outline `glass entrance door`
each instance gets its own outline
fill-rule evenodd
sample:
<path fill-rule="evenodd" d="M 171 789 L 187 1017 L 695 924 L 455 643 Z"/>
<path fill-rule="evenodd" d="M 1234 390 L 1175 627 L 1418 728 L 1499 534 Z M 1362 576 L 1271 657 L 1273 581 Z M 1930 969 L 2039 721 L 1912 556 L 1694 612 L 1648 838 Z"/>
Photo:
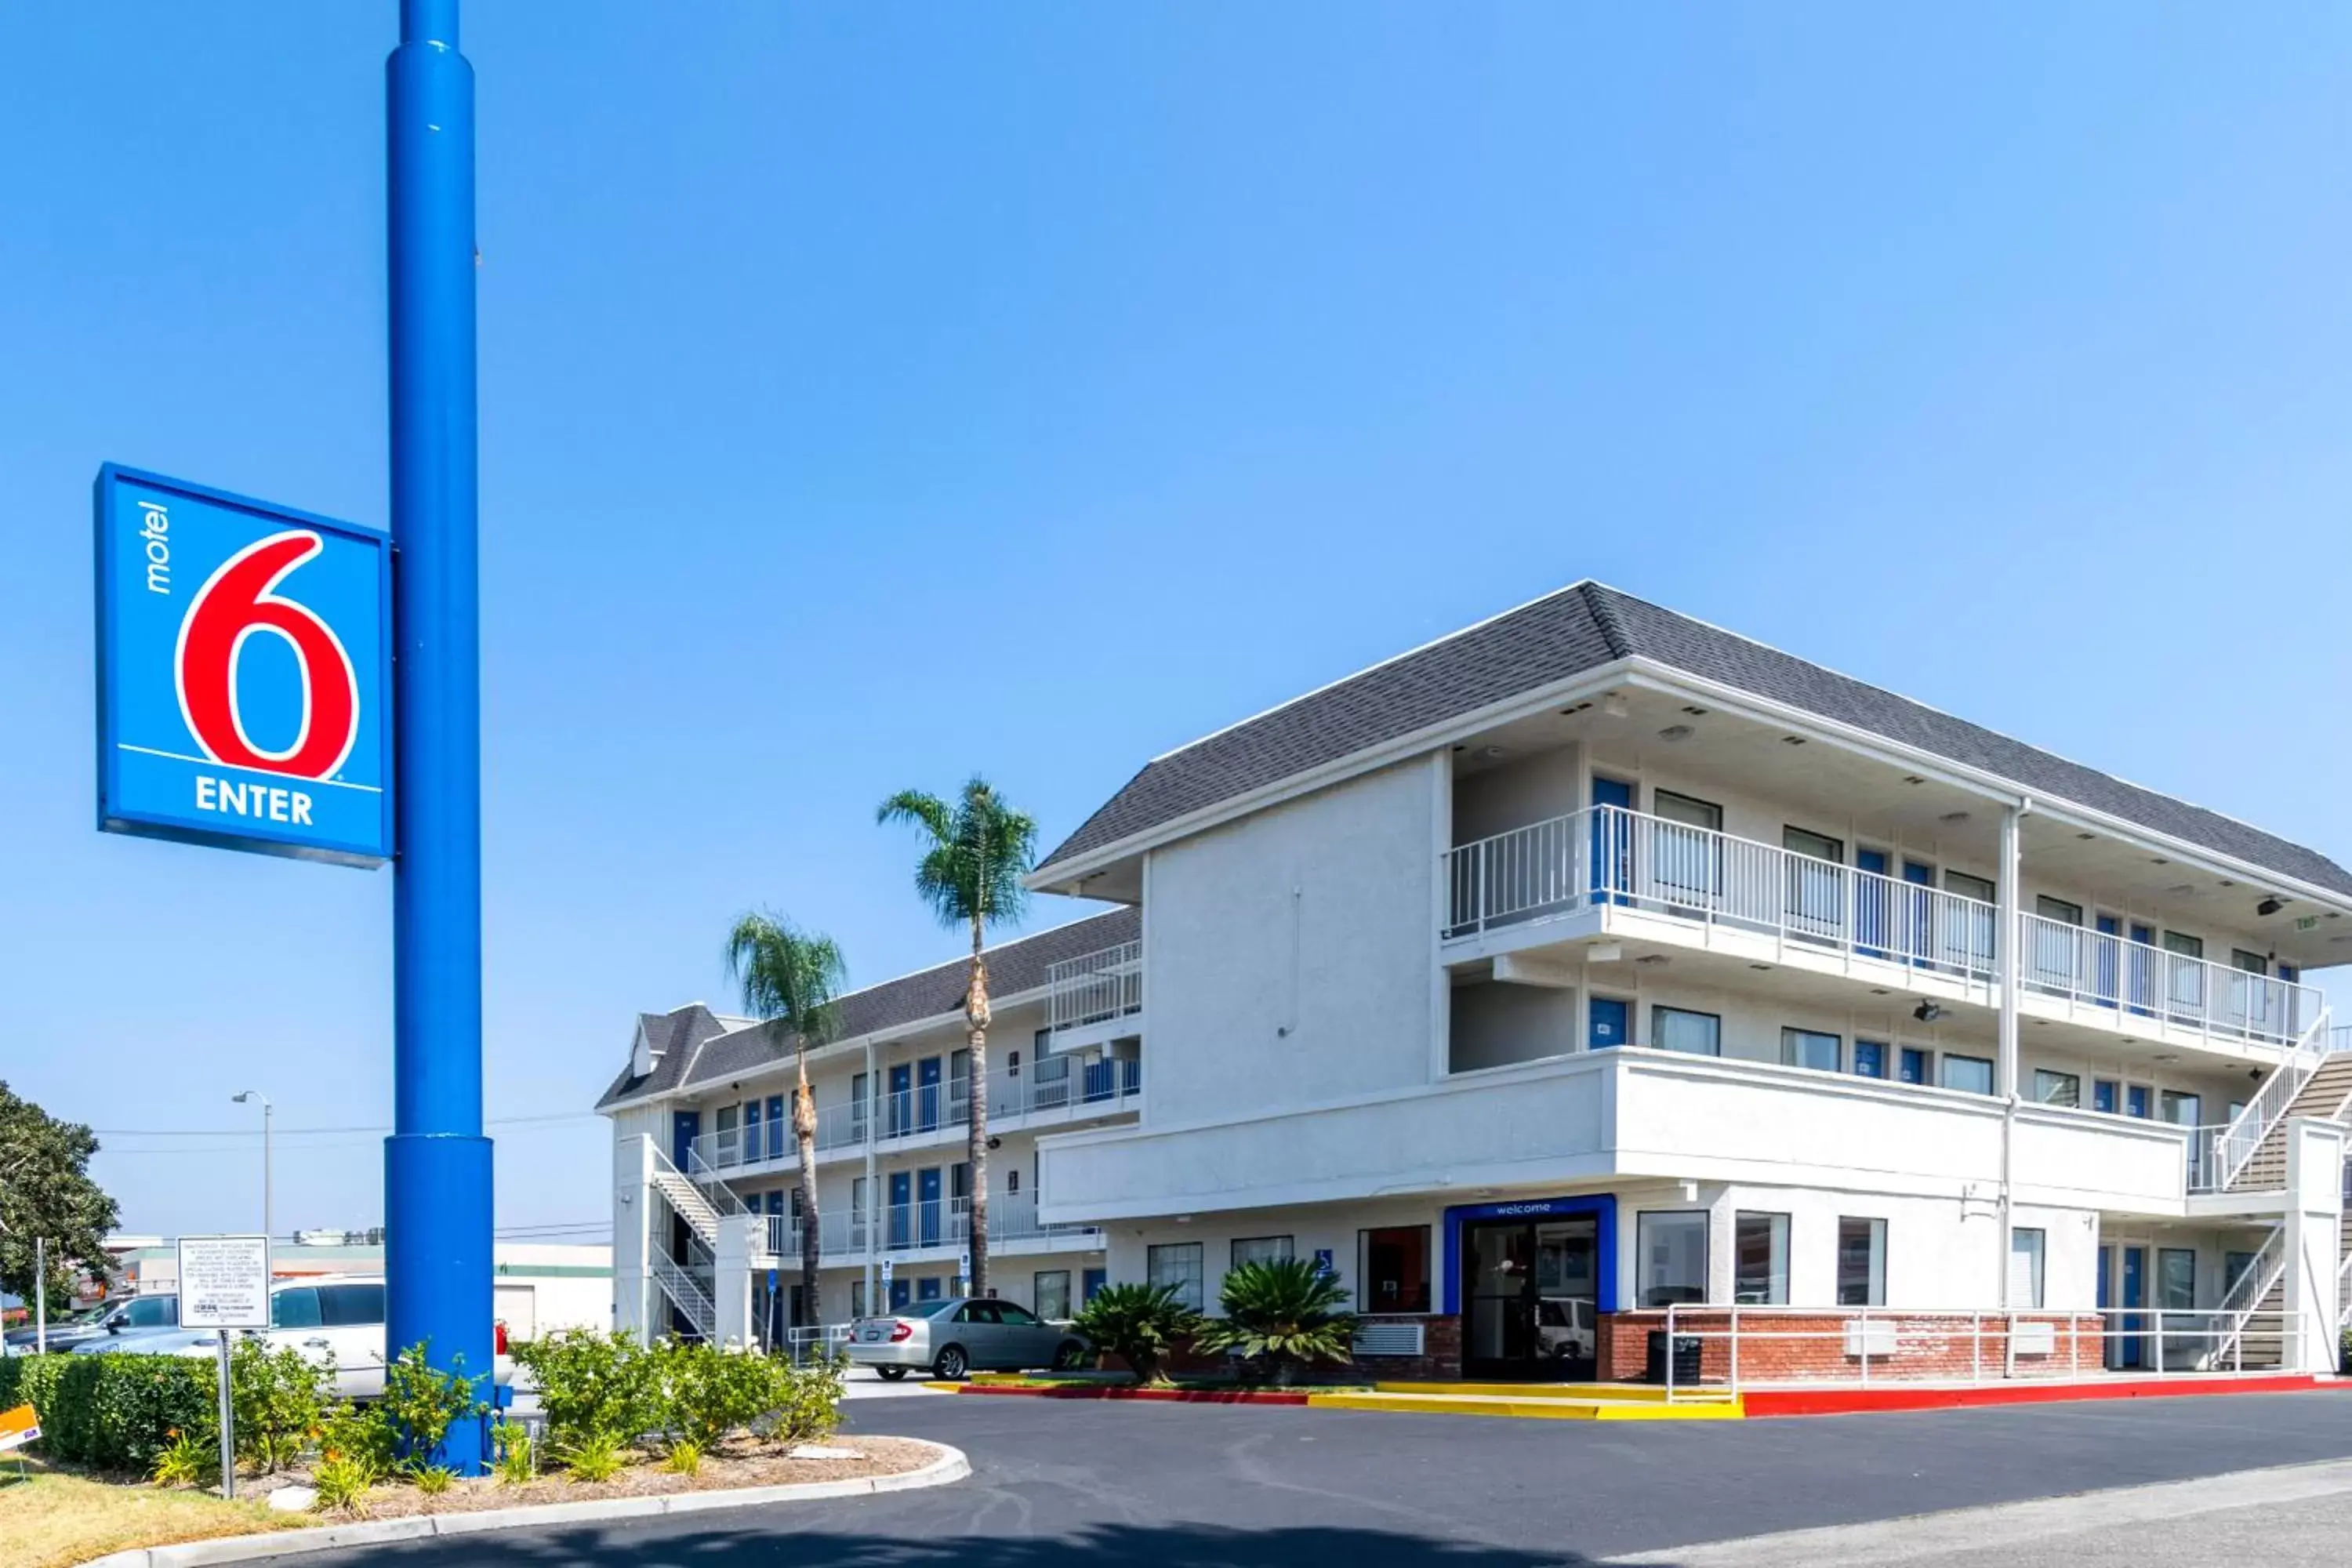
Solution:
<path fill-rule="evenodd" d="M 1465 1226 L 1462 1250 L 1465 1375 L 1471 1378 L 1590 1380 L 1597 1369 L 1596 1221 L 1588 1215 L 1554 1219 L 1475 1222 Z"/>

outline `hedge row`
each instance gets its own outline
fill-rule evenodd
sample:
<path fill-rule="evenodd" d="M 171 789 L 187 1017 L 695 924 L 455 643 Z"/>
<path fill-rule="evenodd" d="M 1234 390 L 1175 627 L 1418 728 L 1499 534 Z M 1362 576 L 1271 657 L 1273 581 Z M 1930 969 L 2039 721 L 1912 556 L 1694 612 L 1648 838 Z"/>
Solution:
<path fill-rule="evenodd" d="M 0 1410 L 31 1403 L 42 1429 L 41 1450 L 52 1458 L 100 1469 L 145 1474 L 174 1433 L 211 1434 L 217 1430 L 215 1369 L 211 1360 L 116 1352 L 87 1355 L 67 1353 L 0 1358 Z"/>

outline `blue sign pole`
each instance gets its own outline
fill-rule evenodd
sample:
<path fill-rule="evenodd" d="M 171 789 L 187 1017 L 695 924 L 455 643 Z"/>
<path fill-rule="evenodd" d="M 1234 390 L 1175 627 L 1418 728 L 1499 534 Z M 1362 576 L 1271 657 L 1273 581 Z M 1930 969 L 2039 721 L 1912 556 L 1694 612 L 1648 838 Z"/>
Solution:
<path fill-rule="evenodd" d="M 387 60 L 391 507 L 394 561 L 394 691 L 398 712 L 394 918 L 394 1132 L 386 1143 L 385 1183 L 388 1351 L 425 1345 L 431 1364 L 486 1380 L 492 1372 L 492 1145 L 482 1134 L 478 658 L 473 79 L 458 45 L 458 0 L 401 0 L 399 45 Z M 452 1430 L 443 1461 L 466 1475 L 481 1472 L 484 1431 L 470 1422 Z"/>

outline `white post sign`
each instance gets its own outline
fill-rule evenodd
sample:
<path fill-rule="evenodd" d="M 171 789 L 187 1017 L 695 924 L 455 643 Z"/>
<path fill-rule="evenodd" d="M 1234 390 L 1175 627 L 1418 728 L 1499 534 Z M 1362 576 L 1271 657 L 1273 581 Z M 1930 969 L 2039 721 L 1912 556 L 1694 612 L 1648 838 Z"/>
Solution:
<path fill-rule="evenodd" d="M 223 1497 L 234 1498 L 234 1418 L 230 1372 L 232 1334 L 236 1331 L 270 1327 L 270 1243 L 266 1236 L 213 1236 L 180 1237 L 177 1247 L 179 1315 L 182 1328 L 215 1330 Z"/>

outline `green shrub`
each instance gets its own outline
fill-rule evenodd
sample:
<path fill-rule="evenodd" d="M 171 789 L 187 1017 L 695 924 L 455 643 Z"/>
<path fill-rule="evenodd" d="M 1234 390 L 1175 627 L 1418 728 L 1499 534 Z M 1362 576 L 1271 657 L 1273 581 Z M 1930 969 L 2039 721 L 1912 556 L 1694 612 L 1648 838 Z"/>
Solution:
<path fill-rule="evenodd" d="M 447 1492 L 457 1477 L 454 1468 L 437 1465 L 411 1465 L 405 1473 L 420 1493 L 429 1496 L 436 1496 Z"/>
<path fill-rule="evenodd" d="M 322 1368 L 309 1362 L 294 1348 L 271 1351 L 263 1340 L 249 1338 L 239 1341 L 232 1352 L 231 1384 L 236 1449 L 240 1458 L 252 1459 L 263 1473 L 272 1473 L 297 1458 L 320 1429 L 328 1403 L 327 1388 L 333 1375 L 331 1365 Z"/>
<path fill-rule="evenodd" d="M 313 1470 L 314 1509 L 322 1511 L 342 1510 L 362 1513 L 368 1493 L 384 1474 L 366 1455 L 347 1452 L 321 1459 Z"/>
<path fill-rule="evenodd" d="M 520 1424 L 501 1420 L 493 1429 L 494 1469 L 498 1481 L 504 1485 L 523 1485 L 534 1479 L 536 1475 L 536 1455 L 528 1429 Z"/>
<path fill-rule="evenodd" d="M 1349 1295 L 1334 1275 L 1316 1263 L 1297 1258 L 1246 1263 L 1224 1275 L 1219 1300 L 1224 1317 L 1204 1322 L 1194 1340 L 1202 1349 L 1234 1351 L 1267 1369 L 1277 1384 L 1288 1384 L 1297 1368 L 1316 1362 L 1349 1362 L 1356 1320 L 1345 1310 Z"/>
<path fill-rule="evenodd" d="M 730 1351 L 701 1342 L 666 1341 L 653 1352 L 665 1404 L 663 1426 L 678 1439 L 709 1450 L 734 1429 L 747 1427 L 773 1409 L 780 1384 L 775 1373 L 783 1366 L 755 1352 Z"/>
<path fill-rule="evenodd" d="M 475 1396 L 475 1389 L 488 1379 L 464 1376 L 462 1354 L 456 1358 L 452 1370 L 446 1372 L 428 1364 L 426 1347 L 421 1343 L 400 1352 L 386 1364 L 383 1392 L 376 1403 L 376 1411 L 395 1434 L 399 1452 L 418 1464 L 432 1465 L 442 1457 L 448 1430 L 461 1421 L 478 1419 L 489 1407 Z"/>
<path fill-rule="evenodd" d="M 572 1481 L 597 1483 L 612 1479 L 625 1465 L 627 1449 L 623 1440 L 608 1433 L 593 1433 L 575 1439 L 562 1452 L 563 1461 Z"/>
<path fill-rule="evenodd" d="M 770 1402 L 772 1407 L 759 1426 L 769 1439 L 783 1445 L 814 1441 L 829 1436 L 838 1427 L 844 1380 L 848 1363 L 845 1356 L 837 1354 L 796 1366 L 780 1360 L 771 1362 L 773 1388 Z"/>
<path fill-rule="evenodd" d="M 183 1488 L 199 1485 L 218 1464 L 217 1443 L 184 1432 L 166 1444 L 154 1461 L 149 1479 L 158 1488 Z"/>
<path fill-rule="evenodd" d="M 104 1470 L 146 1475 L 176 1436 L 211 1436 L 217 1432 L 215 1373 L 211 1363 L 197 1358 L 115 1353 L 83 1355 L 67 1353 L 0 1359 L 0 1409 L 31 1403 L 43 1431 L 40 1449 L 50 1458 Z"/>
<path fill-rule="evenodd" d="M 551 1446 L 562 1450 L 593 1436 L 610 1436 L 619 1445 L 633 1446 L 647 1433 L 665 1425 L 663 1389 L 653 1353 L 625 1333 L 568 1330 L 514 1346 L 514 1361 L 531 1372 L 538 1384 L 541 1406 L 547 1417 Z"/>
<path fill-rule="evenodd" d="M 388 1474 L 396 1458 L 400 1436 L 388 1413 L 377 1405 L 363 1405 L 346 1402 L 334 1405 L 322 1422 L 320 1445 L 323 1460 L 356 1460 L 375 1476 Z"/>
<path fill-rule="evenodd" d="M 1197 1331 L 1201 1322 L 1199 1315 L 1181 1302 L 1174 1287 L 1131 1283 L 1108 1285 L 1097 1291 L 1072 1321 L 1073 1330 L 1091 1342 L 1097 1350 L 1120 1356 L 1130 1366 L 1139 1384 L 1166 1382 L 1162 1361 L 1176 1346 Z"/>

